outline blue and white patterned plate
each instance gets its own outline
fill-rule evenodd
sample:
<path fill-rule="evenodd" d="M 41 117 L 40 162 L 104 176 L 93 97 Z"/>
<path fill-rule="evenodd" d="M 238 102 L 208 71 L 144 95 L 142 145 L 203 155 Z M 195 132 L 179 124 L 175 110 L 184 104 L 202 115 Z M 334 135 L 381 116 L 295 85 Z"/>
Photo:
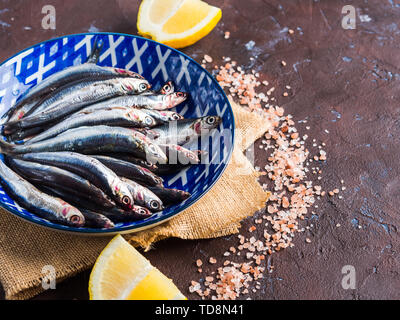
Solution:
<path fill-rule="evenodd" d="M 222 174 L 228 163 L 232 153 L 234 138 L 234 116 L 226 95 L 215 79 L 201 66 L 189 57 L 174 49 L 151 40 L 126 34 L 104 33 L 88 33 L 61 37 L 38 44 L 25 50 L 10 58 L 0 65 L 0 116 L 4 114 L 27 90 L 52 74 L 70 66 L 84 63 L 90 54 L 95 41 L 103 41 L 104 45 L 98 64 L 104 66 L 110 66 L 132 70 L 141 74 L 157 89 L 168 80 L 172 80 L 180 91 L 189 92 L 190 98 L 176 109 L 186 118 L 191 118 L 208 115 L 220 115 L 223 120 L 219 128 L 208 138 L 202 140 L 198 147 L 209 152 L 209 162 L 189 167 L 176 174 L 164 177 L 166 187 L 176 188 L 190 192 L 192 196 L 181 204 L 169 207 L 145 220 L 117 224 L 115 228 L 109 230 L 85 228 L 76 228 L 53 223 L 39 217 L 23 209 L 8 196 L 0 186 L 0 206 L 20 217 L 36 224 L 69 232 L 100 235 L 133 232 L 152 227 L 176 215 L 196 202 L 209 190 Z"/>

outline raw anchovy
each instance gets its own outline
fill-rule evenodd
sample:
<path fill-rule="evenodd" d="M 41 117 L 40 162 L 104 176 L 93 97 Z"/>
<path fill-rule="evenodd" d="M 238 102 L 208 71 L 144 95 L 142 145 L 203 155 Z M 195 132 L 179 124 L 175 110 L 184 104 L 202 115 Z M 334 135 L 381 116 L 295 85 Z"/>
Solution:
<path fill-rule="evenodd" d="M 51 191 L 61 198 L 66 200 L 71 203 L 72 203 L 82 211 L 88 211 L 92 213 L 100 214 L 111 220 L 116 223 L 121 222 L 126 222 L 139 220 L 147 218 L 151 216 L 152 214 L 148 209 L 135 205 L 128 212 L 122 209 L 115 206 L 112 208 L 105 208 L 98 204 L 93 203 L 72 194 L 68 192 L 61 190 L 52 188 Z"/>
<path fill-rule="evenodd" d="M 116 223 L 121 222 L 128 222 L 146 219 L 152 216 L 152 214 L 149 210 L 145 208 L 140 206 L 134 205 L 132 209 L 132 211 L 126 212 L 122 211 L 121 209 L 115 208 L 112 210 L 108 210 L 106 211 L 99 209 L 95 210 L 97 211 L 92 211 L 92 212 L 104 215 Z M 84 212 L 85 211 L 90 211 L 92 210 L 84 209 L 80 209 Z"/>
<path fill-rule="evenodd" d="M 82 227 L 85 223 L 85 219 L 81 212 L 76 208 L 67 203 L 63 199 L 52 197 L 40 191 L 27 181 L 22 178 L 0 161 L 0 182 L 6 191 L 19 205 L 43 218 L 53 222 L 65 224 L 76 227 Z"/>
<path fill-rule="evenodd" d="M 56 167 L 16 159 L 8 158 L 7 161 L 9 165 L 27 180 L 42 184 L 50 187 L 57 186 L 62 189 L 67 188 L 72 191 L 77 195 L 83 195 L 96 203 L 111 204 L 112 202 L 104 192 L 92 184 L 87 180 L 75 174 Z M 129 200 L 133 198 L 128 195 Z"/>
<path fill-rule="evenodd" d="M 122 109 L 112 109 L 110 110 L 100 110 L 94 113 L 88 113 L 80 112 L 71 117 L 68 118 L 59 123 L 42 133 L 34 137 L 27 142 L 29 144 L 48 139 L 68 130 L 79 127 L 86 126 L 105 125 L 127 127 L 154 127 L 157 123 L 152 117 L 136 109 L 131 109 L 130 111 Z"/>
<path fill-rule="evenodd" d="M 162 186 L 150 186 L 152 187 L 148 187 L 148 189 L 158 196 L 163 202 L 166 205 L 171 205 L 180 203 L 191 196 L 192 195 L 188 192 L 176 189 L 173 189 L 165 188 Z"/>
<path fill-rule="evenodd" d="M 130 190 L 136 204 L 143 206 L 154 212 L 160 211 L 164 208 L 161 200 L 152 192 L 148 189 L 133 181 L 126 178 L 121 178 L 127 185 L 129 190 Z"/>
<path fill-rule="evenodd" d="M 139 109 L 143 112 L 154 118 L 157 122 L 157 124 L 162 124 L 171 121 L 175 121 L 184 119 L 184 117 L 178 113 L 173 111 L 162 111 L 147 109 Z"/>
<path fill-rule="evenodd" d="M 156 175 L 149 170 L 133 163 L 118 159 L 106 156 L 96 155 L 92 155 L 92 157 L 98 160 L 113 171 L 118 175 L 138 182 L 146 186 L 150 186 L 159 185 L 163 182 L 162 178 Z"/>
<path fill-rule="evenodd" d="M 159 95 L 139 95 L 132 97 L 128 102 L 130 106 L 138 108 L 142 108 L 154 110 L 165 110 L 170 109 L 178 105 L 186 100 L 188 95 L 184 92 L 174 92 L 174 93 Z"/>
<path fill-rule="evenodd" d="M 39 189 L 51 195 L 53 195 L 47 191 L 51 190 L 50 189 L 54 191 L 55 195 L 65 200 L 75 206 L 76 206 L 76 203 L 72 203 L 69 199 L 64 197 L 60 195 L 62 193 L 71 195 L 72 197 L 76 197 L 82 200 L 82 201 L 86 201 L 95 205 L 100 206 L 106 210 L 111 210 L 118 205 L 111 199 L 105 195 L 104 200 L 97 201 L 93 201 L 91 194 L 86 194 L 78 191 L 72 187 L 69 187 L 62 184 L 57 184 L 55 183 L 50 186 L 48 184 L 44 184 L 38 181 L 30 181 Z"/>
<path fill-rule="evenodd" d="M 91 228 L 97 228 L 110 229 L 115 227 L 115 224 L 110 219 L 103 215 L 102 214 L 86 210 L 81 210 L 81 212 L 84 216 L 86 221 L 85 226 Z"/>
<path fill-rule="evenodd" d="M 214 129 L 218 127 L 222 120 L 219 116 L 207 116 L 194 119 L 186 119 L 175 121 L 170 122 L 159 127 L 153 128 L 150 130 L 145 129 L 141 131 L 144 132 L 151 138 L 157 141 L 157 143 L 162 144 L 175 144 L 182 145 L 199 136 L 205 135 L 210 133 Z"/>
<path fill-rule="evenodd" d="M 103 153 L 105 154 L 101 154 L 101 156 L 105 156 L 116 159 L 125 161 L 132 164 L 137 165 L 146 169 L 147 169 L 152 172 L 157 169 L 158 166 L 147 161 L 142 159 L 140 159 L 129 154 L 123 153 Z"/>
<path fill-rule="evenodd" d="M 51 94 L 43 98 L 37 102 L 37 104 L 30 108 L 30 110 L 23 117 L 31 117 L 36 115 L 48 109 L 53 107 L 57 102 L 62 100 L 66 96 L 64 95 L 74 91 L 80 90 L 100 80 L 108 80 L 106 79 L 88 78 L 90 79 L 84 79 L 73 82 L 60 87 Z"/>
<path fill-rule="evenodd" d="M 9 144 L 0 138 L 0 146 L 1 152 L 8 154 L 20 154 L 38 152 L 72 151 L 87 154 L 95 154 L 111 152 L 124 152 L 133 154 L 138 157 L 144 159 L 152 163 L 166 163 L 167 159 L 165 155 L 159 147 L 150 139 L 133 129 L 104 126 L 97 126 L 93 127 L 82 127 L 69 130 L 53 138 L 43 141 L 28 145 L 17 145 Z"/>
<path fill-rule="evenodd" d="M 38 153 L 31 153 L 19 155 L 18 158 L 27 161 L 53 166 L 69 171 L 86 179 L 102 190 L 118 203 L 123 206 L 128 206 L 133 204 L 133 199 L 130 195 L 130 191 L 124 182 L 120 179 L 116 173 L 96 159 L 82 154 L 71 152 L 42 152 Z"/>
<path fill-rule="evenodd" d="M 174 93 L 166 95 L 126 95 L 119 97 L 117 97 L 96 103 L 86 107 L 80 110 L 82 112 L 93 112 L 104 109 L 108 109 L 116 107 L 122 107 L 152 109 L 154 109 L 149 106 L 157 106 L 163 110 L 172 108 L 184 101 L 186 98 L 186 93 L 184 97 L 179 96 L 180 93 Z"/>
<path fill-rule="evenodd" d="M 53 96 L 50 100 L 55 101 L 46 110 L 36 115 L 29 116 L 13 122 L 7 122 L 4 126 L 4 132 L 6 133 L 20 129 L 23 129 L 43 125 L 82 109 L 86 105 L 120 95 L 138 93 L 146 91 L 150 86 L 146 80 L 133 78 L 115 78 L 110 80 L 90 82 L 85 82 L 80 84 L 80 89 L 74 89 L 74 86 L 62 91 L 57 95 Z M 60 100 L 59 94 L 62 96 Z"/>
<path fill-rule="evenodd" d="M 115 225 L 110 219 L 105 216 L 101 214 L 90 212 L 85 211 L 87 210 L 80 210 L 80 212 L 84 215 L 85 219 L 85 227 L 94 228 L 101 228 L 108 229 L 113 228 L 116 226 Z M 36 186 L 42 191 L 52 196 L 63 198 L 63 193 L 53 189 L 46 186 L 40 185 Z"/>
<path fill-rule="evenodd" d="M 50 93 L 59 87 L 78 80 L 88 78 L 102 78 L 104 79 L 112 77 L 130 77 L 144 79 L 141 75 L 130 71 L 112 67 L 104 67 L 91 63 L 85 63 L 81 65 L 72 66 L 53 74 L 29 90 L 18 102 L 15 106 L 16 110 L 20 106 L 42 95 Z"/>

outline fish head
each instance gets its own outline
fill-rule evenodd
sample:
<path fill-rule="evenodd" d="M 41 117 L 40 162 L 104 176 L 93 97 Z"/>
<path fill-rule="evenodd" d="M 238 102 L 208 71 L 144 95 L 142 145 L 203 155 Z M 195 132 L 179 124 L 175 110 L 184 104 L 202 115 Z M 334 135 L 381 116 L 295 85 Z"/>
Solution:
<path fill-rule="evenodd" d="M 177 112 L 169 111 L 161 111 L 160 113 L 166 121 L 173 121 L 182 120 L 184 117 L 178 113 Z"/>
<path fill-rule="evenodd" d="M 164 97 L 166 104 L 169 107 L 167 108 L 172 108 L 178 105 L 186 100 L 188 96 L 188 94 L 184 92 L 175 92 L 173 93 L 172 93 L 164 95 Z"/>
<path fill-rule="evenodd" d="M 117 178 L 113 181 L 112 186 L 112 191 L 118 203 L 122 206 L 127 209 L 131 209 L 134 204 L 134 201 L 131 193 L 128 187 L 123 181 L 118 178 Z"/>
<path fill-rule="evenodd" d="M 146 127 L 153 127 L 157 124 L 155 119 L 152 117 L 141 111 L 137 109 L 132 109 L 126 113 L 125 116 L 129 119 L 133 120 L 134 121 L 139 121 Z"/>
<path fill-rule="evenodd" d="M 173 93 L 175 89 L 174 86 L 173 82 L 171 81 L 167 81 L 162 87 L 159 91 L 159 93 L 164 95 Z"/>
<path fill-rule="evenodd" d="M 160 164 L 164 164 L 168 161 L 167 157 L 160 147 L 156 144 L 152 142 L 148 141 L 144 144 L 144 149 L 146 156 L 146 161 L 151 162 L 149 163 L 155 164 L 159 163 Z"/>
<path fill-rule="evenodd" d="M 123 91 L 127 94 L 139 94 L 144 92 L 150 89 L 151 87 L 147 80 L 143 79 L 131 78 L 125 78 L 121 80 L 121 86 Z"/>
<path fill-rule="evenodd" d="M 62 202 L 62 214 L 69 225 L 73 226 L 74 227 L 82 227 L 85 223 L 85 219 L 83 215 L 78 209 L 63 201 Z"/>
<path fill-rule="evenodd" d="M 203 133 L 208 132 L 213 129 L 217 128 L 220 124 L 222 120 L 221 117 L 217 116 L 204 116 L 206 117 L 199 118 L 194 125 L 194 130 L 199 134 Z"/>
<path fill-rule="evenodd" d="M 143 219 L 146 218 L 150 217 L 152 214 L 149 209 L 145 208 L 140 206 L 134 205 L 131 210 Z"/>

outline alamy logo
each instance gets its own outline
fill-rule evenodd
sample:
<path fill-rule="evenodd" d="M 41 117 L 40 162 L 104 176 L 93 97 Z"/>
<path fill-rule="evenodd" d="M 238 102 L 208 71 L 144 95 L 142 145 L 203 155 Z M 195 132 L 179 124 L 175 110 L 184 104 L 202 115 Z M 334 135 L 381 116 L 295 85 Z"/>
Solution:
<path fill-rule="evenodd" d="M 350 289 L 355 289 L 356 287 L 356 276 L 355 267 L 351 265 L 344 265 L 341 271 L 344 276 L 341 283 L 343 289 L 347 290 Z"/>
<path fill-rule="evenodd" d="M 42 19 L 42 28 L 46 30 L 49 29 L 55 30 L 56 28 L 56 11 L 54 6 L 50 5 L 46 5 L 42 7 L 42 14 L 46 14 L 45 15 Z"/>
<path fill-rule="evenodd" d="M 42 269 L 42 274 L 44 275 L 42 279 L 42 288 L 45 290 L 52 289 L 56 289 L 56 273 L 55 268 L 51 265 L 44 265 Z"/>
<path fill-rule="evenodd" d="M 342 18 L 342 28 L 346 30 L 349 29 L 356 29 L 356 11 L 354 6 L 350 5 L 344 5 L 342 9 L 342 14 L 346 15 Z"/>

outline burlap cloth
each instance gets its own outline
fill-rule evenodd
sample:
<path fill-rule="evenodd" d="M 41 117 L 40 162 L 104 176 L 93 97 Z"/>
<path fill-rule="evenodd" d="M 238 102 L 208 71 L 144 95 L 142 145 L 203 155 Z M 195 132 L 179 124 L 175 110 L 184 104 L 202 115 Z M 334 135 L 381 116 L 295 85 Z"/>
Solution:
<path fill-rule="evenodd" d="M 246 157 L 243 152 L 269 128 L 269 122 L 256 114 L 245 111 L 232 102 L 235 117 L 236 127 L 236 140 L 231 161 L 220 179 L 202 199 L 179 215 L 163 224 L 148 230 L 124 236 L 133 244 L 142 246 L 147 249 L 156 241 L 170 237 L 176 237 L 184 239 L 194 239 L 218 237 L 238 232 L 241 220 L 263 207 L 268 198 L 269 194 L 264 192 L 257 181 L 258 174 Z M 42 272 L 44 266 L 50 265 L 54 267 L 58 282 L 91 267 L 101 251 L 109 241 L 111 237 L 88 237 L 71 235 L 46 229 L 29 223 L 11 214 L 4 210 L 0 209 L 0 280 L 4 290 L 6 299 L 27 299 L 43 291 L 41 278 L 47 274 Z"/>

